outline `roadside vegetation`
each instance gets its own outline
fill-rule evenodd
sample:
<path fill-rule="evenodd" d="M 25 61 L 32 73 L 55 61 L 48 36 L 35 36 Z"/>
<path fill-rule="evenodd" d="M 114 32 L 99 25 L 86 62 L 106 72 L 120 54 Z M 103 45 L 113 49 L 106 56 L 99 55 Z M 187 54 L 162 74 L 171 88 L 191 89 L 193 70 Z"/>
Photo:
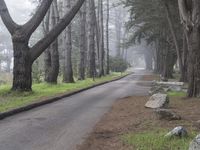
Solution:
<path fill-rule="evenodd" d="M 152 126 L 154 127 L 147 128 L 142 130 L 142 131 L 134 133 L 128 133 L 122 136 L 121 138 L 124 143 L 129 145 L 134 148 L 140 150 L 188 150 L 190 142 L 195 138 L 199 131 L 195 128 L 192 120 L 188 121 L 185 117 L 184 120 L 178 121 L 173 121 L 169 122 L 164 125 L 162 119 L 158 125 L 154 121 L 154 125 L 152 125 L 152 122 L 146 121 L 145 123 L 141 123 L 145 126 Z M 181 107 L 187 107 L 183 105 L 188 102 L 182 98 L 185 98 L 187 94 L 184 92 L 176 92 L 172 91 L 167 93 L 170 99 L 170 103 L 171 103 L 170 107 L 172 107 L 174 111 L 178 111 L 181 115 L 186 116 L 183 114 L 183 110 L 181 110 Z M 172 128 L 180 124 L 188 128 L 189 133 L 188 137 L 181 138 L 179 137 L 173 137 L 169 138 L 164 136 L 172 129 Z M 191 110 L 190 112 L 186 111 L 189 113 L 188 118 L 192 112 Z M 169 127 L 169 125 L 167 125 L 171 123 L 173 125 Z M 194 104 L 191 107 L 191 109 L 194 108 Z M 195 103 L 195 101 L 192 101 L 192 103 Z M 184 104 L 183 103 L 184 100 Z"/>
<path fill-rule="evenodd" d="M 43 83 L 33 84 L 32 91 L 30 92 L 24 92 L 10 91 L 11 86 L 9 85 L 1 85 L 0 88 L 0 112 L 4 112 L 10 110 L 23 106 L 36 102 L 45 100 L 49 98 L 64 94 L 94 85 L 115 79 L 127 74 L 128 73 L 122 73 L 124 74 L 114 72 L 109 75 L 105 76 L 101 78 L 95 78 L 95 81 L 91 78 L 87 78 L 86 80 L 78 80 L 74 83 L 69 83 L 67 84 L 63 83 L 53 84 Z"/>
<path fill-rule="evenodd" d="M 124 142 L 125 142 L 131 145 L 137 149 L 140 150 L 188 150 L 189 143 L 192 141 L 195 136 L 196 136 L 197 132 L 190 134 L 188 137 L 184 138 L 179 138 L 175 137 L 171 138 L 164 137 L 169 131 L 166 129 L 154 129 L 154 130 L 137 133 L 125 135 L 123 138 Z"/>

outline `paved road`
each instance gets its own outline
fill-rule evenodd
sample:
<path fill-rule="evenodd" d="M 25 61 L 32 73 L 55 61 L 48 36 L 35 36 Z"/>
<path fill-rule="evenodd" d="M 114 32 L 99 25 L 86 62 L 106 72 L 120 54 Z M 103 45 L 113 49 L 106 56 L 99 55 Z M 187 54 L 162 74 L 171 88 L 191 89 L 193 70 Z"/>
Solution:
<path fill-rule="evenodd" d="M 131 75 L 123 79 L 101 86 L 97 87 L 64 99 L 60 101 L 37 108 L 30 111 L 19 114 L 11 117 L 4 120 L 0 121 L 0 150 L 76 150 L 76 145 L 81 143 L 86 136 L 92 131 L 92 129 L 99 120 L 110 108 L 115 100 L 125 97 L 135 95 L 144 95 L 144 93 L 147 93 L 147 88 L 143 87 L 139 87 L 134 81 L 138 80 L 140 75 Z"/>

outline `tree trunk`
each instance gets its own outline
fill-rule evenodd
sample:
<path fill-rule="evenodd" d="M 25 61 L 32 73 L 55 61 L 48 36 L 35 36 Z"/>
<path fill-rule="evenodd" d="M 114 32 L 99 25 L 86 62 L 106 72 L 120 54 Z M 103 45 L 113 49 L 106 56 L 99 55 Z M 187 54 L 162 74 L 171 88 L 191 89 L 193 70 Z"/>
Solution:
<path fill-rule="evenodd" d="M 28 44 L 29 43 L 21 41 L 18 37 L 18 39 L 14 39 L 13 43 L 14 55 L 14 60 L 13 77 L 13 83 L 12 90 L 17 91 L 30 91 L 32 90 L 31 85 L 32 87 L 32 64 L 30 54 L 30 50 L 28 46 Z"/>
<path fill-rule="evenodd" d="M 50 46 L 46 51 L 45 54 L 45 80 L 47 83 L 56 84 L 59 72 L 59 61 L 58 44 L 58 39 L 56 39 Z M 56 11 L 57 8 L 54 7 L 57 7 L 57 0 L 54 0 L 52 7 L 51 5 L 50 14 L 50 23 L 49 27 L 50 29 L 54 27 L 56 24 L 58 20 L 57 21 L 58 16 L 56 15 L 58 15 Z"/>
<path fill-rule="evenodd" d="M 182 55 L 183 65 L 183 76 L 182 74 L 181 78 L 182 76 L 181 81 L 186 82 L 188 82 L 188 45 L 185 33 L 183 35 L 183 51 Z"/>
<path fill-rule="evenodd" d="M 106 74 L 109 74 L 110 72 L 110 64 L 109 57 L 110 53 L 109 55 L 110 52 L 109 47 L 109 15 L 110 11 L 109 8 L 110 4 L 109 6 L 109 0 L 107 0 L 107 13 L 106 28 L 106 44 L 107 52 L 107 56 L 106 63 L 107 61 L 106 68 Z"/>
<path fill-rule="evenodd" d="M 79 71 L 79 80 L 84 80 L 85 78 L 85 65 L 86 61 L 85 63 L 86 60 L 85 60 L 87 48 L 86 37 L 87 39 L 86 32 L 86 2 L 85 2 L 82 7 L 80 11 L 80 21 L 81 19 L 80 24 L 81 28 L 80 33 L 80 56 Z"/>
<path fill-rule="evenodd" d="M 90 78 L 94 78 L 96 73 L 96 68 L 95 53 L 95 14 L 96 16 L 95 11 L 95 4 L 94 0 L 90 0 L 89 3 L 89 30 L 90 28 L 89 37 L 89 76 Z"/>
<path fill-rule="evenodd" d="M 167 18 L 169 24 L 169 28 L 173 38 L 173 40 L 175 47 L 178 58 L 178 60 L 181 76 L 180 81 L 184 80 L 183 79 L 184 74 L 183 67 L 183 63 L 181 55 L 181 51 L 178 41 L 175 31 L 174 26 L 172 20 L 171 14 L 168 2 L 168 0 L 165 0 L 165 6 L 166 10 Z"/>
<path fill-rule="evenodd" d="M 100 8 L 99 6 L 100 12 L 100 45 L 99 43 L 100 49 L 100 66 L 99 75 L 100 77 L 105 75 L 104 68 L 105 53 L 104 48 L 104 23 L 103 19 L 104 21 L 103 16 L 103 0 L 99 0 L 99 2 Z"/>
<path fill-rule="evenodd" d="M 189 81 L 188 96 L 191 97 L 200 97 L 200 50 L 200 41 L 200 27 L 199 25 L 194 27 L 193 28 L 191 34 L 189 34 L 189 56 L 188 73 Z"/>
<path fill-rule="evenodd" d="M 188 62 L 188 78 L 189 84 L 188 93 L 188 97 L 200 97 L 200 50 L 200 24 L 200 1 L 198 0 L 187 1 L 187 3 L 183 0 L 178 0 L 180 15 L 181 18 L 183 23 L 184 23 L 184 27 L 187 32 L 187 36 L 188 46 L 189 55 Z M 193 7 L 189 7 L 189 5 L 191 6 Z"/>
<path fill-rule="evenodd" d="M 72 64 L 72 57 L 71 59 L 72 51 L 72 40 L 71 33 L 72 35 L 71 26 L 72 28 L 71 24 L 69 24 L 65 32 L 65 37 L 64 35 L 63 42 L 64 42 L 66 46 L 64 46 L 65 50 L 64 49 L 65 53 L 64 68 L 64 74 L 63 81 L 66 83 L 74 83 L 73 73 Z M 71 7 L 71 0 L 67 0 L 67 2 L 66 4 L 66 0 L 64 0 L 64 8 L 68 10 L 69 11 Z"/>

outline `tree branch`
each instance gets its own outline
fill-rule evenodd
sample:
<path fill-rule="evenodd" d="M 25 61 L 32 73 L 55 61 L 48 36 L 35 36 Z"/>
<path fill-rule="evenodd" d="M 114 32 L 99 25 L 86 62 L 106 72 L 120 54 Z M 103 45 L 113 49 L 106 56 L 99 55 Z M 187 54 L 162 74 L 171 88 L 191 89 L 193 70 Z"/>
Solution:
<path fill-rule="evenodd" d="M 23 29 L 28 37 L 32 36 L 31 35 L 37 28 L 43 20 L 47 12 L 53 1 L 54 0 L 43 0 L 38 8 L 36 12 L 33 16 L 27 23 L 23 25 Z"/>
<path fill-rule="evenodd" d="M 2 19 L 2 20 L 7 28 L 11 35 L 13 35 L 16 29 L 17 27 L 18 29 L 19 25 L 15 23 L 11 17 L 5 2 L 4 0 L 0 0 L 0 15 Z"/>
<path fill-rule="evenodd" d="M 59 35 L 66 27 L 66 26 L 70 24 L 71 21 L 77 13 L 81 7 L 85 0 L 78 0 L 76 3 L 69 12 L 64 15 L 64 16 L 54 28 L 42 39 L 31 48 L 31 53 L 32 61 L 36 60 L 45 50 Z"/>

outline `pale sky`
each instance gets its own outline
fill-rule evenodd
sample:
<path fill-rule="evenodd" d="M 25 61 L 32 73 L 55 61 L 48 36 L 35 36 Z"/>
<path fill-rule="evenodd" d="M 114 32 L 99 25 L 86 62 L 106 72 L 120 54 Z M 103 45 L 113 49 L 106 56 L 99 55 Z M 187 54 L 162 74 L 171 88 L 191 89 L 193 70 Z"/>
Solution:
<path fill-rule="evenodd" d="M 30 17 L 30 16 L 33 11 L 33 10 L 35 7 L 33 3 L 31 3 L 31 0 L 5 0 L 6 3 L 11 15 L 14 20 L 15 21 L 20 24 L 22 24 L 26 22 Z"/>

